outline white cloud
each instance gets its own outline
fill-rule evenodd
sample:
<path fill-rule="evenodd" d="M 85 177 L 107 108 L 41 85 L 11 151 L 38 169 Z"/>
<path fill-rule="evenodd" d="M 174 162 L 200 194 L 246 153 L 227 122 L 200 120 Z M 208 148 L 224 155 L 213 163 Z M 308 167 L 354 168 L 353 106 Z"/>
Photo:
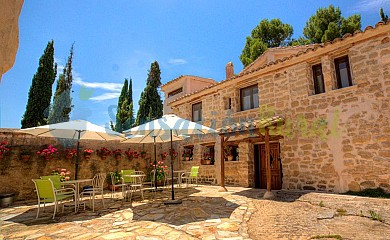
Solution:
<path fill-rule="evenodd" d="M 108 100 L 112 99 L 119 98 L 120 94 L 119 92 L 111 92 L 109 93 L 104 93 L 104 94 L 89 98 L 91 99 L 89 100 L 97 101 L 101 101 Z"/>
<path fill-rule="evenodd" d="M 184 59 L 169 59 L 168 62 L 169 64 L 174 65 L 182 65 L 187 63 L 188 62 Z"/>
<path fill-rule="evenodd" d="M 89 88 L 98 89 L 102 89 L 111 91 L 116 92 L 120 92 L 124 84 L 105 82 L 88 82 L 84 81 L 79 77 L 74 76 L 73 83 L 75 83 L 75 84 Z M 76 75 L 75 73 L 74 75 Z"/>
<path fill-rule="evenodd" d="M 362 0 L 358 2 L 353 9 L 357 12 L 368 12 L 375 11 L 379 13 L 380 6 L 381 7 L 389 6 L 390 4 L 390 0 Z"/>

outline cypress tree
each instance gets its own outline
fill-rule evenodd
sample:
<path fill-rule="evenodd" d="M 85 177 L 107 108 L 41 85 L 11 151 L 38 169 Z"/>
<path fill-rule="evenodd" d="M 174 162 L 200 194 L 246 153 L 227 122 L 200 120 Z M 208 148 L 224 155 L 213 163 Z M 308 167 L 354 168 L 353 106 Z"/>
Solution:
<path fill-rule="evenodd" d="M 123 130 L 123 124 L 127 119 L 126 117 L 126 113 L 125 115 L 124 112 L 126 109 L 126 104 L 123 104 L 126 102 L 127 104 L 128 92 L 128 79 L 125 79 L 118 101 L 116 119 L 115 130 L 118 132 L 122 132 Z M 126 119 L 122 119 L 125 118 L 126 118 Z"/>
<path fill-rule="evenodd" d="M 128 106 L 128 111 L 129 117 L 126 121 L 123 127 L 123 131 L 124 130 L 130 129 L 133 125 L 135 121 L 134 116 L 133 104 L 132 91 L 132 79 L 130 78 L 128 93 L 128 95 L 127 102 L 129 103 Z"/>
<path fill-rule="evenodd" d="M 51 97 L 52 97 L 52 86 L 55 80 L 56 76 L 57 65 L 54 62 L 54 40 L 49 41 L 39 61 L 39 66 L 36 73 L 34 74 L 28 95 L 28 101 L 26 107 L 26 109 L 21 121 L 21 127 L 24 128 L 34 127 L 47 124 L 47 118 L 49 113 Z"/>
<path fill-rule="evenodd" d="M 385 14 L 383 9 L 381 6 L 380 10 L 380 14 L 381 20 L 382 21 L 386 23 L 388 20 L 388 15 Z"/>
<path fill-rule="evenodd" d="M 139 109 L 137 114 L 136 125 L 142 124 L 148 121 L 154 120 L 162 117 L 163 111 L 163 106 L 161 98 L 158 89 L 161 84 L 161 74 L 157 60 L 151 64 L 151 67 L 149 71 L 147 80 L 147 84 L 144 90 L 141 95 L 139 102 Z"/>
<path fill-rule="evenodd" d="M 53 106 L 51 109 L 49 116 L 49 124 L 57 123 L 62 122 L 66 122 L 70 120 L 70 113 L 72 109 L 71 99 L 70 95 L 71 91 L 73 78 L 72 73 L 72 65 L 74 50 L 74 44 L 72 44 L 67 62 L 64 68 L 62 73 L 57 81 L 56 91 L 53 98 Z"/>

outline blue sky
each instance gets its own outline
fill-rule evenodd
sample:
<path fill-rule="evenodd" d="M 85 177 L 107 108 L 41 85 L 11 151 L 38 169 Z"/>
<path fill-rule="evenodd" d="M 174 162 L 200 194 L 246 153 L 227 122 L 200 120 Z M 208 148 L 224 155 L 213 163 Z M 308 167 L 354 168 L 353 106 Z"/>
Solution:
<path fill-rule="evenodd" d="M 121 87 L 125 78 L 133 78 L 133 99 L 137 110 L 140 93 L 144 87 L 150 65 L 156 59 L 160 65 L 162 82 L 165 83 L 181 75 L 193 75 L 211 78 L 218 81 L 224 79 L 226 63 L 230 61 L 234 63 L 236 73 L 243 69 L 239 57 L 245 44 L 245 38 L 262 19 L 280 18 L 283 22 L 291 24 L 294 29 L 294 37 L 301 36 L 306 21 L 320 7 L 326 7 L 330 4 L 340 7 L 344 16 L 359 13 L 362 17 L 362 29 L 379 21 L 379 7 L 383 7 L 390 16 L 390 0 L 359 0 L 327 1 L 291 0 L 253 1 L 205 0 L 191 1 L 175 0 L 153 1 L 125 1 L 69 0 L 65 1 L 27 0 L 24 4 L 19 21 L 20 33 L 20 43 L 14 67 L 3 76 L 0 85 L 0 128 L 20 128 L 20 121 L 25 109 L 32 78 L 37 69 L 39 59 L 48 41 L 53 39 L 55 43 L 55 58 L 60 66 L 66 62 L 71 44 L 75 41 L 73 66 L 74 70 L 73 99 L 74 108 L 71 114 L 71 120 L 84 119 L 100 125 L 107 125 L 116 112 L 111 109 L 116 106 Z M 93 90 L 92 97 L 87 100 L 79 97 L 81 84 Z"/>

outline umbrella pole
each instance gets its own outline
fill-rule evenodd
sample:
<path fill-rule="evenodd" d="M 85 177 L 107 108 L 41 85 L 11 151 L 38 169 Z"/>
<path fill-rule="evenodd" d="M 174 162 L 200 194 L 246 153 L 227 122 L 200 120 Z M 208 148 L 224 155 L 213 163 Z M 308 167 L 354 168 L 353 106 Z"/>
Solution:
<path fill-rule="evenodd" d="M 154 144 L 154 178 L 155 190 L 157 190 L 157 174 L 156 169 L 157 171 L 156 167 L 157 161 L 156 144 L 156 136 L 153 136 Z"/>
<path fill-rule="evenodd" d="M 75 164 L 75 180 L 79 179 L 78 178 L 78 171 L 79 155 L 80 155 L 79 152 L 80 148 L 79 150 L 80 146 L 80 137 L 81 131 L 76 131 L 78 132 L 77 147 L 77 152 Z"/>
<path fill-rule="evenodd" d="M 164 202 L 165 205 L 177 204 L 181 204 L 182 202 L 182 200 L 178 199 L 179 200 L 175 200 L 174 195 L 174 186 L 173 167 L 173 142 L 172 129 L 170 130 L 170 134 L 171 142 L 170 140 L 171 149 L 170 153 L 171 163 L 171 171 L 172 191 L 172 199 Z"/>

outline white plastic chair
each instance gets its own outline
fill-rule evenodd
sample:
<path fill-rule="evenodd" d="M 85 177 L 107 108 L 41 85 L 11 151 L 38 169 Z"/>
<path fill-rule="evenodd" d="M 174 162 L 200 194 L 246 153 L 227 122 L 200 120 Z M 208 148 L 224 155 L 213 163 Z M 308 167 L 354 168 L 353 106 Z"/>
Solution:
<path fill-rule="evenodd" d="M 92 209 L 94 212 L 95 200 L 95 199 L 97 195 L 101 195 L 103 207 L 105 207 L 104 204 L 104 195 L 103 191 L 104 183 L 106 176 L 106 174 L 104 173 L 98 173 L 93 177 L 92 184 L 92 188 L 88 188 L 84 189 L 81 193 L 81 197 L 88 196 L 90 200 L 90 203 L 92 200 Z"/>

